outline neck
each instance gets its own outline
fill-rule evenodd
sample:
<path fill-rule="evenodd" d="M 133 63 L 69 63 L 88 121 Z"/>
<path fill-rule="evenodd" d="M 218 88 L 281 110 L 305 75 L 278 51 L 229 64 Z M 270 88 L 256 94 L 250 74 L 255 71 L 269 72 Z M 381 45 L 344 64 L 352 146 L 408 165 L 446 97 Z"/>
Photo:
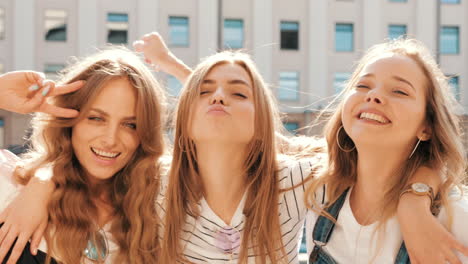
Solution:
<path fill-rule="evenodd" d="M 406 160 L 401 151 L 392 151 L 387 148 L 383 150 L 374 146 L 358 148 L 357 180 L 350 197 L 350 202 L 351 208 L 356 219 L 360 224 L 367 225 L 372 223 L 380 217 L 379 213 L 385 193 L 387 189 L 388 183 L 393 177 L 397 177 L 396 172 Z M 370 212 L 375 212 L 374 214 Z"/>
<path fill-rule="evenodd" d="M 246 177 L 244 169 L 244 162 L 246 155 L 246 145 L 230 144 L 197 143 L 197 157 L 200 175 L 203 182 L 204 191 L 205 198 L 210 207 L 226 224 L 230 224 L 233 216 L 245 191 L 246 186 Z"/>
<path fill-rule="evenodd" d="M 96 208 L 97 217 L 96 222 L 101 227 L 111 220 L 114 212 L 114 208 L 113 208 L 110 196 L 110 191 L 112 188 L 112 178 L 107 180 L 103 180 L 97 179 L 92 176 L 87 177 L 89 180 L 90 198 L 92 202 Z"/>

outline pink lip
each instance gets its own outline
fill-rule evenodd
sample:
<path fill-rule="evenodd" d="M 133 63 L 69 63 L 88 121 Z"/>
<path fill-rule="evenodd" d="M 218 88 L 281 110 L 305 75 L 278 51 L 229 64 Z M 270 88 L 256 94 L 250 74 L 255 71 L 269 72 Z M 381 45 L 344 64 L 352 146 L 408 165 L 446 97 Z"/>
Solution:
<path fill-rule="evenodd" d="M 209 107 L 207 113 L 210 114 L 228 114 L 224 107 L 220 105 L 213 105 Z"/>
<path fill-rule="evenodd" d="M 369 108 L 365 109 L 361 109 L 358 113 L 356 117 L 357 117 L 357 119 L 368 122 L 377 123 L 379 122 L 377 122 L 365 120 L 360 119 L 360 116 L 363 112 L 376 114 L 381 116 L 385 118 L 389 122 L 386 124 L 392 123 L 390 119 L 382 112 L 372 108 Z M 381 124 L 380 122 L 379 124 Z"/>

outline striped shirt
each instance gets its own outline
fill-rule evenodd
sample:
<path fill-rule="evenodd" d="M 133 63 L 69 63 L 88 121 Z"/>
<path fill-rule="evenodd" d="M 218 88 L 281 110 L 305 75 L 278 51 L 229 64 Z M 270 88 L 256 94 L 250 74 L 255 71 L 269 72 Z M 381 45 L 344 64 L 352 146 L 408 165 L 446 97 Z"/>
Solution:
<path fill-rule="evenodd" d="M 229 226 L 219 217 L 215 214 L 204 199 L 199 202 L 200 210 L 200 215 L 197 219 L 190 216 L 186 216 L 186 225 L 182 228 L 181 239 L 181 243 L 183 250 L 184 257 L 192 263 L 237 263 L 238 261 L 242 235 L 246 219 L 243 214 L 243 210 L 246 198 L 245 193 L 236 210 Z M 287 263 L 298 263 L 298 251 L 299 237 L 301 233 L 307 209 L 304 202 L 304 194 L 305 188 L 302 184 L 295 188 L 280 193 L 279 202 L 279 216 L 280 229 L 282 240 L 287 256 Z M 300 184 L 310 174 L 316 160 L 312 159 L 295 160 L 284 158 L 279 163 L 280 170 L 278 174 L 280 189 L 286 189 Z M 162 191 L 157 201 L 158 212 L 160 216 L 164 216 L 164 191 Z M 255 257 L 252 250 L 248 257 L 248 263 L 255 263 Z M 163 190 L 165 184 L 163 179 Z"/>

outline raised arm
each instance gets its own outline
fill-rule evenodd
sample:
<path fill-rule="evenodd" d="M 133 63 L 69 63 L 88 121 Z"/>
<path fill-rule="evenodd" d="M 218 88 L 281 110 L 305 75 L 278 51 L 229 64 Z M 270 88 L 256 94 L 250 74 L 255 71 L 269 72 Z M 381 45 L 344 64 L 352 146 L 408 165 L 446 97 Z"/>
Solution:
<path fill-rule="evenodd" d="M 157 71 L 162 71 L 168 74 L 175 76 L 181 83 L 185 83 L 185 82 L 192 71 L 192 69 L 186 65 L 183 61 L 177 58 L 169 49 L 165 43 L 162 37 L 157 32 L 153 32 L 143 36 L 141 39 L 134 42 L 133 45 L 136 51 L 144 53 L 145 61 L 148 63 Z"/>
<path fill-rule="evenodd" d="M 454 250 L 468 256 L 468 247 L 460 243 L 432 214 L 431 209 L 431 199 L 427 195 L 420 196 L 411 192 L 406 192 L 401 195 L 397 211 L 397 214 L 401 230 L 410 259 L 412 263 L 448 263 L 461 263 L 454 254 Z M 411 183 L 423 183 L 432 187 L 436 194 L 441 183 L 441 177 L 433 170 L 427 167 L 420 167 L 411 178 Z"/>
<path fill-rule="evenodd" d="M 78 115 L 78 110 L 61 108 L 47 103 L 46 97 L 72 92 L 80 88 L 85 83 L 82 81 L 75 82 L 67 85 L 56 86 L 54 82 L 49 80 L 45 80 L 43 73 L 31 71 L 15 71 L 0 75 L 0 108 L 9 111 L 24 114 L 34 112 L 42 112 L 61 117 L 66 117 L 70 118 Z"/>

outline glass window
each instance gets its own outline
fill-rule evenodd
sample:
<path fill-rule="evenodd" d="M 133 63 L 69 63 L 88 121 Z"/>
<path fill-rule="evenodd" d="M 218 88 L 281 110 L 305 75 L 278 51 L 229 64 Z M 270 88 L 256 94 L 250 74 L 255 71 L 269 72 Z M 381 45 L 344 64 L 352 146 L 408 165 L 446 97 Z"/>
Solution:
<path fill-rule="evenodd" d="M 401 37 L 406 37 L 407 31 L 407 26 L 405 25 L 397 25 L 393 24 L 388 26 L 388 38 L 391 39 L 397 39 Z"/>
<path fill-rule="evenodd" d="M 280 25 L 281 35 L 281 49 L 290 50 L 298 50 L 299 36 L 299 23 L 297 22 L 286 22 L 282 21 Z"/>
<path fill-rule="evenodd" d="M 171 75 L 168 75 L 167 80 L 168 93 L 172 96 L 176 97 L 179 95 L 182 88 L 182 84 L 178 81 L 178 79 Z"/>
<path fill-rule="evenodd" d="M 444 26 L 441 28 L 440 43 L 440 53 L 443 54 L 458 54 L 459 52 L 459 27 L 457 26 Z"/>
<path fill-rule="evenodd" d="M 169 19 L 169 42 L 171 46 L 177 46 L 188 47 L 189 45 L 189 21 L 188 17 L 180 17 L 170 16 Z"/>
<path fill-rule="evenodd" d="M 46 74 L 46 78 L 53 79 L 55 79 L 58 75 L 59 71 L 60 71 L 65 68 L 65 65 L 63 64 L 57 64 L 49 63 L 44 65 L 44 73 Z"/>
<path fill-rule="evenodd" d="M 295 134 L 296 134 L 298 127 L 299 129 L 299 124 L 296 122 L 284 122 L 284 126 L 290 133 Z"/>
<path fill-rule="evenodd" d="M 353 26 L 353 24 L 343 24 L 337 23 L 335 29 L 335 50 L 339 52 L 346 52 L 353 51 L 354 47 Z"/>
<path fill-rule="evenodd" d="M 294 72 L 290 71 L 292 72 L 280 72 L 280 76 L 278 94 L 278 98 L 281 100 L 287 100 L 294 101 L 299 99 L 299 74 L 298 72 Z"/>
<path fill-rule="evenodd" d="M 5 144 L 4 140 L 5 138 L 4 130 L 5 124 L 3 119 L 1 117 L 0 119 L 0 148 L 2 148 L 2 149 L 6 147 Z"/>
<path fill-rule="evenodd" d="M 44 22 L 45 32 L 45 41 L 54 41 L 63 42 L 67 40 L 67 12 L 63 10 L 56 10 L 50 9 L 45 11 L 45 18 Z"/>
<path fill-rule="evenodd" d="M 449 80 L 449 84 L 451 88 L 451 90 L 454 96 L 457 101 L 460 101 L 460 93 L 459 80 L 459 76 L 451 76 Z"/>
<path fill-rule="evenodd" d="M 333 81 L 334 92 L 337 94 L 341 92 L 345 87 L 346 83 L 349 79 L 351 76 L 351 74 L 349 73 L 336 72 L 334 76 L 334 83 Z"/>
<path fill-rule="evenodd" d="M 224 47 L 230 49 L 239 49 L 243 47 L 244 35 L 243 24 L 243 20 L 239 19 L 225 19 L 224 22 L 224 30 L 223 34 L 224 40 Z"/>
<path fill-rule="evenodd" d="M 459 4 L 460 2 L 460 0 L 441 0 L 441 3 L 448 4 Z"/>
<path fill-rule="evenodd" d="M 4 8 L 0 8 L 0 40 L 4 39 L 5 37 L 5 13 Z"/>
<path fill-rule="evenodd" d="M 107 13 L 107 30 L 108 28 L 107 41 L 108 43 L 117 44 L 128 44 L 128 31 L 129 27 L 128 20 L 128 14 L 124 13 Z"/>

